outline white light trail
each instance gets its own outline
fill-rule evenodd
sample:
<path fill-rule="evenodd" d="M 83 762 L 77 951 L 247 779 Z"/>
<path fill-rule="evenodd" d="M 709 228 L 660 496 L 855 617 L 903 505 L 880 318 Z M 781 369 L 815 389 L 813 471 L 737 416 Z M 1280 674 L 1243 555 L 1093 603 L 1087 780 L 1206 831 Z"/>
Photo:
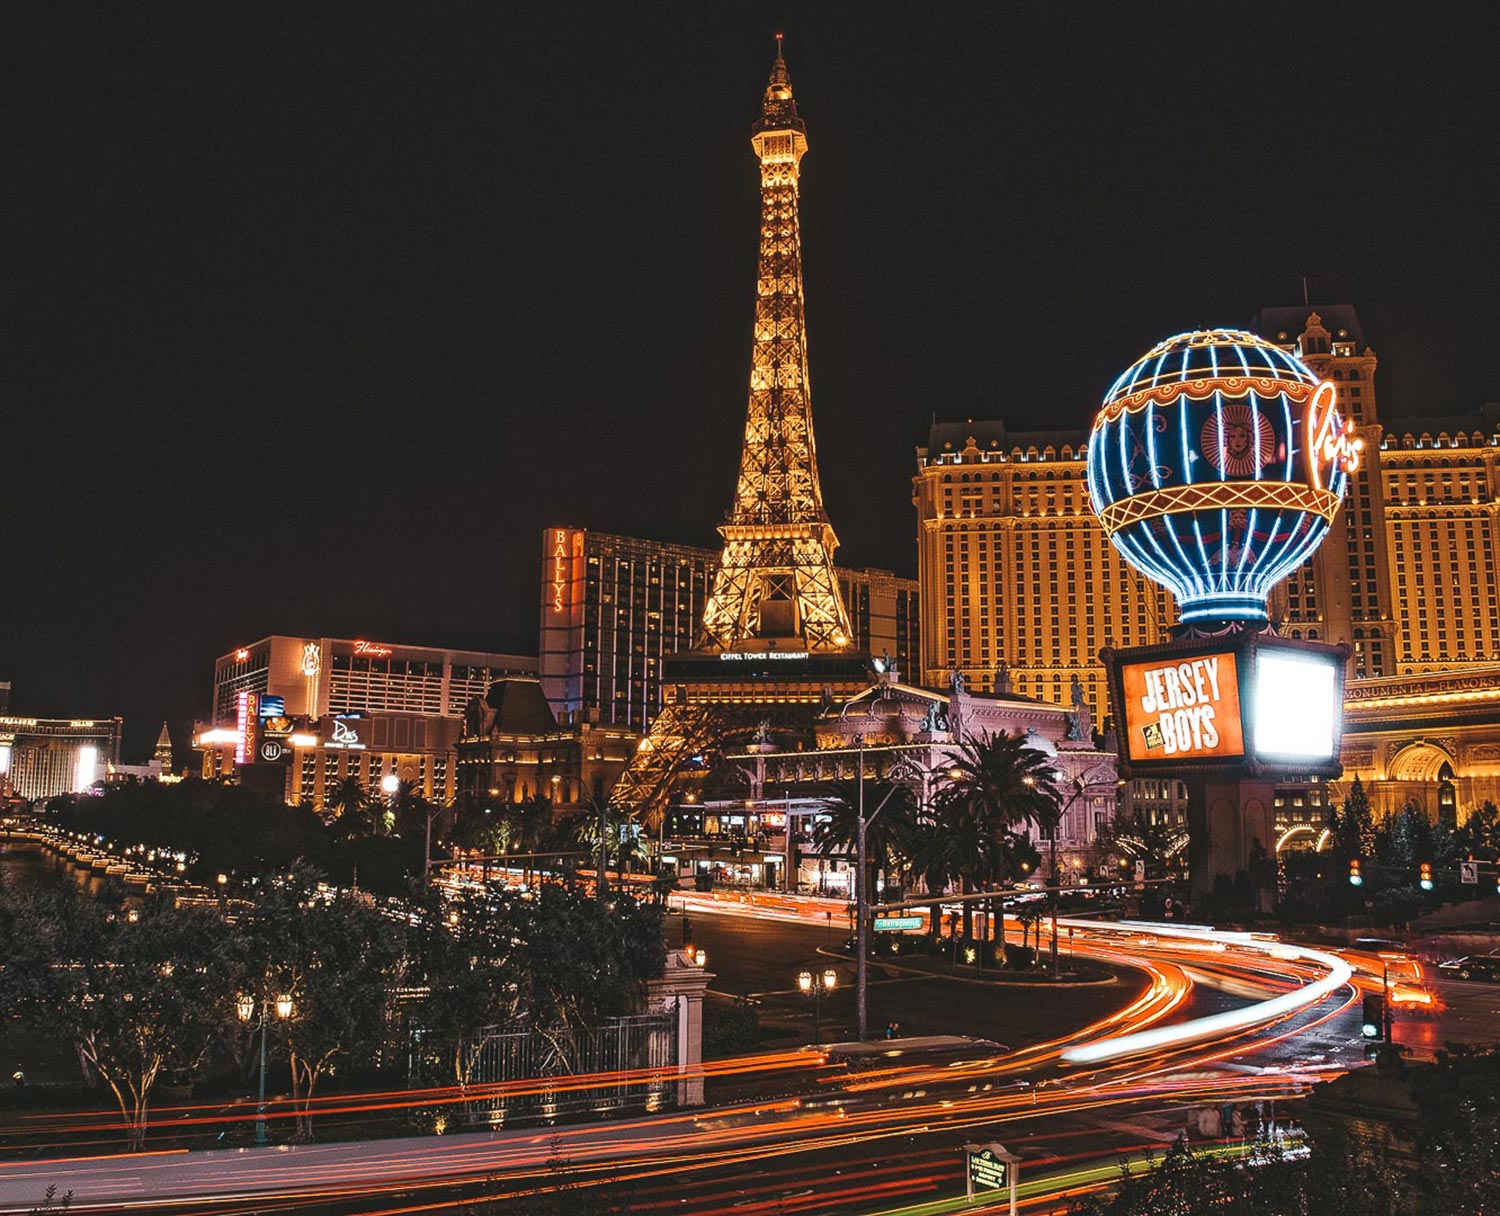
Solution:
<path fill-rule="evenodd" d="M 1158 935 L 1184 938 L 1259 951 L 1277 959 L 1307 961 L 1329 968 L 1329 974 L 1323 979 L 1272 999 L 1175 1025 L 1154 1027 L 1130 1034 L 1087 1042 L 1064 1051 L 1061 1058 L 1070 1063 L 1094 1063 L 1159 1048 L 1196 1042 L 1269 1022 L 1317 1003 L 1350 982 L 1354 972 L 1340 957 L 1320 951 L 1266 940 L 1245 933 L 1153 925 L 1150 931 Z M 1077 921 L 1077 927 L 1096 927 L 1085 921 Z"/>

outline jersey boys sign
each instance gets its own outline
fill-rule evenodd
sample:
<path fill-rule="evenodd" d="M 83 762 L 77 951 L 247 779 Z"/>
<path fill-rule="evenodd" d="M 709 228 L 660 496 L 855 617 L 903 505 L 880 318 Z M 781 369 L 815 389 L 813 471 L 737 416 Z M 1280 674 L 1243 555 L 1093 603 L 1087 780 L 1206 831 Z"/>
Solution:
<path fill-rule="evenodd" d="M 1241 757 L 1245 754 L 1235 653 L 1229 652 L 1176 660 L 1127 664 L 1121 668 L 1130 761 L 1180 760 Z"/>

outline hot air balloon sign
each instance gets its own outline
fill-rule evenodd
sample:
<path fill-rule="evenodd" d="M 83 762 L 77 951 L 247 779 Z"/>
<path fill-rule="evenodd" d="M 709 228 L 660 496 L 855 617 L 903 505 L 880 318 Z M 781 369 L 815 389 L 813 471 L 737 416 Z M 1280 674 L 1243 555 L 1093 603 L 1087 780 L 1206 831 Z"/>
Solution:
<path fill-rule="evenodd" d="M 1214 328 L 1180 334 L 1153 347 L 1118 378 L 1104 398 L 1089 440 L 1087 475 L 1092 504 L 1113 544 L 1129 563 L 1174 592 L 1183 623 L 1202 627 L 1266 621 L 1268 591 L 1318 548 L 1336 514 L 1351 474 L 1358 468 L 1362 443 L 1337 409 L 1336 389 L 1293 355 L 1249 332 Z"/>

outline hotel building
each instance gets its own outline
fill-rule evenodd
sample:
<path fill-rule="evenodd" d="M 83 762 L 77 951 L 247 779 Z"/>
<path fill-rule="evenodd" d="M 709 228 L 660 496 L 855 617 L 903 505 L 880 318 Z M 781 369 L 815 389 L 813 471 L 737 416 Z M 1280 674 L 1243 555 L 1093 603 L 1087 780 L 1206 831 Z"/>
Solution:
<path fill-rule="evenodd" d="M 0 715 L 0 797 L 45 800 L 63 793 L 85 791 L 97 781 L 106 780 L 112 766 L 118 765 L 122 726 L 121 717 L 98 720 L 51 720 Z"/>
<path fill-rule="evenodd" d="M 581 722 L 558 723 L 536 677 L 509 677 L 495 682 L 484 696 L 471 702 L 464 715 L 462 733 L 457 744 L 457 783 L 460 796 L 506 802 L 522 802 L 541 794 L 559 808 L 569 808 L 604 799 L 625 767 L 641 736 L 628 729 Z"/>
<path fill-rule="evenodd" d="M 570 528 L 549 528 L 543 534 L 541 594 L 540 663 L 543 688 L 558 720 L 580 719 L 644 731 L 662 706 L 663 660 L 694 647 L 702 632 L 704 609 L 720 558 L 719 551 Z M 889 654 L 899 670 L 915 674 L 920 636 L 918 582 L 886 571 L 837 569 L 837 576 L 854 635 L 852 649 Z"/>
<path fill-rule="evenodd" d="M 355 640 L 274 635 L 232 650 L 215 661 L 212 720 L 194 732 L 205 778 L 231 777 L 259 785 L 293 803 L 305 801 L 322 811 L 345 778 L 354 777 L 370 791 L 378 790 L 383 779 L 394 774 L 432 802 L 449 802 L 457 795 L 456 749 L 466 708 L 475 697 L 484 697 L 494 681 L 520 675 L 536 678 L 536 660 L 530 657 Z"/>
<path fill-rule="evenodd" d="M 1352 306 L 1263 309 L 1250 328 L 1293 352 L 1338 386 L 1340 404 L 1364 441 L 1364 461 L 1324 545 L 1271 595 L 1271 614 L 1288 636 L 1349 643 L 1349 706 L 1360 706 L 1345 739 L 1345 768 L 1394 791 L 1437 812 L 1441 781 L 1454 792 L 1460 819 L 1492 778 L 1489 742 L 1459 743 L 1406 765 L 1395 762 L 1404 709 L 1428 695 L 1406 681 L 1370 697 L 1358 693 L 1360 682 L 1431 673 L 1440 698 L 1441 672 L 1472 671 L 1482 685 L 1500 673 L 1500 554 L 1500 406 L 1490 404 L 1472 416 L 1380 418 L 1375 387 L 1376 360 Z M 923 621 L 922 680 L 932 685 L 958 669 L 977 690 L 1007 678 L 1015 692 L 1058 701 L 1076 674 L 1096 715 L 1108 710 L 1098 651 L 1105 645 L 1136 645 L 1164 637 L 1176 618 L 1171 597 L 1135 573 L 1114 553 L 1091 511 L 1084 476 L 1084 431 L 1010 434 L 999 421 L 936 424 L 918 456 L 914 484 Z M 1285 789 L 1288 828 L 1326 815 L 1325 794 L 1311 786 Z M 1363 735 L 1382 738 L 1373 752 Z"/>
<path fill-rule="evenodd" d="M 977 691 L 1008 692 L 1066 704 L 1075 677 L 1097 722 L 1107 713 L 1107 682 L 1097 654 L 1105 646 L 1136 646 L 1165 638 L 1176 617 L 1171 595 L 1133 570 L 1113 549 L 1091 508 L 1084 474 L 1085 434 L 1069 432 L 1008 433 L 1001 421 L 968 421 L 933 425 L 926 447 L 917 449 L 918 472 L 913 481 L 922 619 L 921 682 L 941 686 L 956 671 Z"/>

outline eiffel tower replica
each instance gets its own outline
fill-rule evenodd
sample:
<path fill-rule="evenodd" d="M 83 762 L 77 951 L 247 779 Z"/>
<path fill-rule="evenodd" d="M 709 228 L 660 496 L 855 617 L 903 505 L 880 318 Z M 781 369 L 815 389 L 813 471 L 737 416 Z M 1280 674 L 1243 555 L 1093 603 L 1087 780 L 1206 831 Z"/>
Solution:
<path fill-rule="evenodd" d="M 724 542 L 697 649 L 664 659 L 665 704 L 613 792 L 611 801 L 654 828 L 669 802 L 676 779 L 698 758 L 732 738 L 765 728 L 807 729 L 820 711 L 841 696 L 852 696 L 869 684 L 869 656 L 856 648 L 832 559 L 838 543 L 823 503 L 817 467 L 810 400 L 798 206 L 800 162 L 808 147 L 805 122 L 799 117 L 778 34 L 776 56 L 750 140 L 761 168 L 761 231 L 747 419 L 734 500 L 720 531 Z"/>

